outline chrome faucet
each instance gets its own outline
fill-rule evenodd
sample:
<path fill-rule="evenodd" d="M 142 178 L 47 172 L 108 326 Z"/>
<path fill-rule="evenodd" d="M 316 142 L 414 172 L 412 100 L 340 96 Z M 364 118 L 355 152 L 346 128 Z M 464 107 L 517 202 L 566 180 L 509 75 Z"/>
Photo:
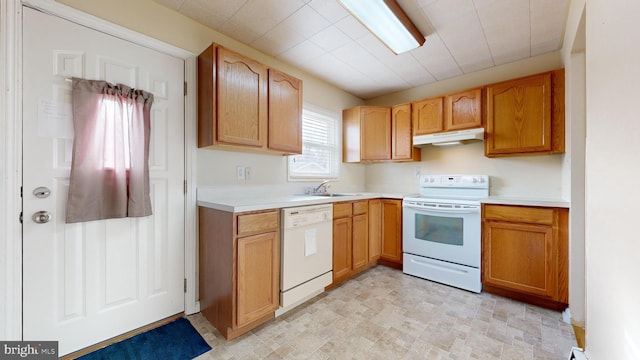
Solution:
<path fill-rule="evenodd" d="M 326 185 L 330 182 L 336 181 L 334 180 L 325 180 L 316 187 L 313 191 L 313 193 L 324 193 L 328 192 L 328 189 L 330 185 Z M 319 191 L 322 189 L 324 191 Z"/>

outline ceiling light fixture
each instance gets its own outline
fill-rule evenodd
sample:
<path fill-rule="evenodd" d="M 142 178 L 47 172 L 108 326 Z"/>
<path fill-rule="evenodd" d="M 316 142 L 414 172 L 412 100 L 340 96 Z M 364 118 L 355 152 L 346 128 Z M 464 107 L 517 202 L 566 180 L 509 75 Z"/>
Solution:
<path fill-rule="evenodd" d="M 400 54 L 418 47 L 425 43 L 425 38 L 416 27 L 395 0 L 338 0 L 346 9 L 380 40 L 396 54 Z"/>

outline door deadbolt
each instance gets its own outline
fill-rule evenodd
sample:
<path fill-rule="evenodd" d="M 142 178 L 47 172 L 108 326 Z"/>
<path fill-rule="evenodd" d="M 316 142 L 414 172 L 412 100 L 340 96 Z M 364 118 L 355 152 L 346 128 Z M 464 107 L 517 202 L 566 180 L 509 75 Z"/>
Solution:
<path fill-rule="evenodd" d="M 45 187 L 39 187 L 33 190 L 33 195 L 38 198 L 46 198 L 51 194 L 51 190 L 49 188 Z"/>
<path fill-rule="evenodd" d="M 46 223 L 50 221 L 52 217 L 50 213 L 46 211 L 39 211 L 35 213 L 34 213 L 32 217 L 32 218 L 35 223 L 41 224 Z"/>

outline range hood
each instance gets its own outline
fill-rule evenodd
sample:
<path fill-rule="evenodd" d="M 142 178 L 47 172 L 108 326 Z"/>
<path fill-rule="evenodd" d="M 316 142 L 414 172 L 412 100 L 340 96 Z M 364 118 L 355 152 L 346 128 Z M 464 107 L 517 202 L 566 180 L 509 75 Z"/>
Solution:
<path fill-rule="evenodd" d="M 479 141 L 484 140 L 484 128 L 474 128 L 476 129 L 471 129 L 438 133 L 414 136 L 413 139 L 413 146 L 434 145 L 438 146 L 453 145 L 457 145 L 472 141 Z"/>

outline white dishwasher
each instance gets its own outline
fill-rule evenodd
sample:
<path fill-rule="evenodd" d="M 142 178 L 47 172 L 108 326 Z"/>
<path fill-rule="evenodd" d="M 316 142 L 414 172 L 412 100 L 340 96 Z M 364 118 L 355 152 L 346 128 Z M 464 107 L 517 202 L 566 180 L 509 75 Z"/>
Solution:
<path fill-rule="evenodd" d="M 281 240 L 281 282 L 280 286 L 281 306 L 276 312 L 276 317 L 284 313 L 324 291 L 324 287 L 332 284 L 332 228 L 332 204 L 327 204 L 287 208 L 281 210 L 282 231 Z"/>

